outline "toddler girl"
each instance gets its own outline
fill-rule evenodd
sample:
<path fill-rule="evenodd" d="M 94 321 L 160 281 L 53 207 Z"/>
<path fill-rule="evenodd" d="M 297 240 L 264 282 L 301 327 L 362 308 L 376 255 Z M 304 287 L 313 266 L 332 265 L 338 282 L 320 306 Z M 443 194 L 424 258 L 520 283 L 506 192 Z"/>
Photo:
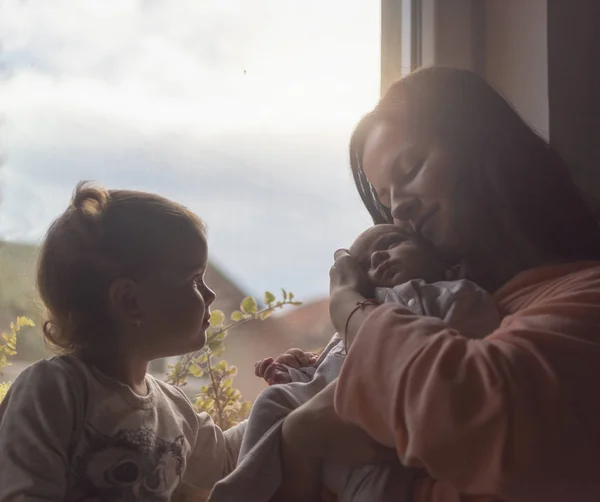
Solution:
<path fill-rule="evenodd" d="M 46 341 L 62 354 L 32 365 L 17 378 L 0 406 L 0 498 L 2 502 L 33 501 L 122 501 L 167 502 L 178 484 L 183 481 L 206 492 L 235 466 L 245 423 L 223 433 L 206 413 L 196 414 L 182 390 L 156 380 L 146 372 L 149 361 L 199 350 L 205 345 L 210 306 L 216 297 L 203 281 L 207 265 L 207 246 L 204 223 L 185 207 L 159 196 L 140 192 L 119 190 L 109 191 L 80 183 L 68 208 L 51 226 L 41 249 L 37 278 L 38 292 L 49 314 L 43 330 Z"/>

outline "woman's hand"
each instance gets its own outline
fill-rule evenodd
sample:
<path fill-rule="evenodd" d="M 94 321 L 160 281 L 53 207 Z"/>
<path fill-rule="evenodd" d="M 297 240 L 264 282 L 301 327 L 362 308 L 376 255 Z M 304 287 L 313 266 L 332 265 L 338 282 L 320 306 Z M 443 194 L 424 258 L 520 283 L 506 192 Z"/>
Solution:
<path fill-rule="evenodd" d="M 375 441 L 361 429 L 342 420 L 334 410 L 334 400 L 336 381 L 331 384 L 309 401 L 295 410 L 284 420 L 282 432 L 282 444 L 284 448 L 300 456 L 311 456 L 317 459 L 329 459 L 342 462 L 347 465 L 359 466 L 397 458 L 395 450 L 384 447 Z"/>
<path fill-rule="evenodd" d="M 337 331 L 345 337 L 347 347 L 349 347 L 366 316 L 375 308 L 371 305 L 363 307 L 356 311 L 358 304 L 373 296 L 373 288 L 366 274 L 347 250 L 341 249 L 334 254 L 335 261 L 330 271 L 330 318 Z"/>
<path fill-rule="evenodd" d="M 330 270 L 330 296 L 342 290 L 350 290 L 366 298 L 372 297 L 374 289 L 366 274 L 354 257 L 345 249 L 338 249 L 334 254 L 334 264 Z"/>

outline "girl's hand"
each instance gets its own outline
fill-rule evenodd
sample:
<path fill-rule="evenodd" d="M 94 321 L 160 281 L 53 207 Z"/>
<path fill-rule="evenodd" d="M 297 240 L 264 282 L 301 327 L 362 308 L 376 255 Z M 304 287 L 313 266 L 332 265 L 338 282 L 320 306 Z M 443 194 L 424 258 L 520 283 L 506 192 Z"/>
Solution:
<path fill-rule="evenodd" d="M 316 363 L 318 358 L 317 354 L 302 351 L 301 349 L 293 348 L 280 355 L 275 359 L 269 357 L 259 362 L 255 363 L 255 375 L 265 380 L 270 385 L 290 383 L 292 379 L 286 366 L 298 369 L 304 367 L 311 366 Z"/>

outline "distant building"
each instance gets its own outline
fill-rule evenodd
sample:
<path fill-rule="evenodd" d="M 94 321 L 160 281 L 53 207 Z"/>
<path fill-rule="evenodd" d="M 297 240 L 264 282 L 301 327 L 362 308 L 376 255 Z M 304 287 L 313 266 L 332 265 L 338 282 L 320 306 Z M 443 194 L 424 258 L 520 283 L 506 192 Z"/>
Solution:
<path fill-rule="evenodd" d="M 296 307 L 289 307 L 280 315 L 273 316 L 263 321 L 251 321 L 231 330 L 226 341 L 227 349 L 224 356 L 228 363 L 236 366 L 239 371 L 234 383 L 246 399 L 253 400 L 265 386 L 264 382 L 254 376 L 254 362 L 270 356 L 276 356 L 293 346 L 308 350 L 317 350 L 323 347 L 333 332 L 329 319 L 327 299 Z M 7 243 L 0 243 L 0 328 L 7 327 L 9 322 L 18 315 L 26 315 L 33 318 L 38 328 L 20 338 L 18 345 L 20 359 L 5 372 L 6 379 L 13 379 L 25 365 L 50 354 L 45 348 L 39 327 L 43 322 L 43 313 L 35 292 L 35 265 L 38 249 L 32 245 Z M 222 310 L 227 314 L 239 309 L 239 305 L 246 294 L 222 270 L 210 263 L 206 277 L 207 283 L 218 296 L 212 308 Z M 158 377 L 164 377 L 167 361 L 152 362 L 151 371 Z M 202 382 L 192 380 L 185 390 L 191 395 L 198 391 Z"/>

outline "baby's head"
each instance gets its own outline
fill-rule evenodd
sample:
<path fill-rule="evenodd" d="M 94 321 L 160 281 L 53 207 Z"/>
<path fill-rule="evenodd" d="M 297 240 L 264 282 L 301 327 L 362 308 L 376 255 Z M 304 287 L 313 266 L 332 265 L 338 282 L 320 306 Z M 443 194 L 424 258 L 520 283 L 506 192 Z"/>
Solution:
<path fill-rule="evenodd" d="M 444 280 L 445 268 L 443 261 L 432 246 L 417 236 L 409 235 L 398 226 L 390 224 L 380 224 L 371 227 L 359 235 L 348 251 L 359 263 L 366 272 L 370 280 L 375 287 L 393 287 L 413 279 L 422 279 L 429 283 Z"/>
<path fill-rule="evenodd" d="M 214 293 L 203 283 L 207 264 L 207 247 L 204 224 L 196 215 L 181 205 L 157 195 L 141 192 L 121 190 L 108 191 L 88 184 L 79 184 L 68 208 L 51 226 L 42 247 L 38 267 L 38 290 L 48 312 L 48 320 L 43 327 L 46 341 L 62 352 L 98 353 L 102 350 L 135 350 L 138 357 L 150 359 L 189 352 L 200 348 L 205 344 L 210 305 L 214 300 Z"/>

